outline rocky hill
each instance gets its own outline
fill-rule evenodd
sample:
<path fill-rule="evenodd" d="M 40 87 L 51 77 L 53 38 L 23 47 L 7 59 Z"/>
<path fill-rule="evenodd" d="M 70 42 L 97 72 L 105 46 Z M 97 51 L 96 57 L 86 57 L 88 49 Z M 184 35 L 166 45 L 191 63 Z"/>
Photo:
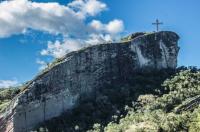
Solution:
<path fill-rule="evenodd" d="M 159 32 L 148 34 L 141 34 L 134 37 L 126 42 L 107 44 L 96 45 L 74 52 L 68 54 L 51 65 L 26 85 L 23 91 L 15 97 L 13 99 L 10 104 L 0 118 L 1 128 L 0 126 L 1 131 L 5 131 L 24 132 L 29 131 L 41 123 L 59 116 L 63 113 L 68 113 L 72 112 L 84 102 L 99 97 L 99 91 L 103 90 L 105 87 L 110 86 L 124 84 L 132 78 L 137 72 L 145 69 L 151 71 L 158 71 L 164 69 L 175 69 L 177 65 L 177 57 L 179 49 L 177 43 L 179 38 L 176 33 L 165 31 Z"/>
<path fill-rule="evenodd" d="M 200 91 L 200 70 L 194 67 L 180 67 L 174 70 L 167 69 L 152 71 L 141 71 L 137 72 L 128 80 L 120 84 L 108 85 L 101 90 L 95 99 L 84 101 L 70 113 L 64 113 L 60 116 L 47 121 L 41 124 L 34 129 L 34 132 L 62 132 L 60 131 L 69 132 L 139 132 L 158 132 L 162 131 L 167 132 L 175 132 L 179 131 L 184 132 L 196 132 L 200 131 L 200 101 L 199 97 Z"/>

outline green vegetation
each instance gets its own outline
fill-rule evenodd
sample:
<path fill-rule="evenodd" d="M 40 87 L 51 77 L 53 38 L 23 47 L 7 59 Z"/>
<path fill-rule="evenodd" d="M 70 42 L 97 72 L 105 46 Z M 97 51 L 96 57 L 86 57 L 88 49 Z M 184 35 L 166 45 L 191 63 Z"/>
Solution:
<path fill-rule="evenodd" d="M 84 100 L 81 101 L 78 107 L 74 108 L 72 112 L 65 113 L 61 116 L 59 118 L 55 118 L 44 123 L 39 126 L 35 131 L 46 130 L 54 132 L 67 131 L 86 131 L 93 128 L 97 129 L 98 128 L 103 129 L 110 121 L 114 121 L 118 122 L 120 118 L 123 118 L 127 114 L 127 110 L 124 109 L 124 107 L 131 107 L 138 98 L 142 95 L 146 95 L 153 94 L 152 100 L 154 99 L 154 95 L 157 96 L 161 96 L 162 94 L 167 92 L 163 86 L 161 86 L 162 82 L 167 78 L 173 75 L 176 72 L 173 70 L 162 70 L 160 71 L 149 71 L 135 72 L 133 76 L 128 79 L 124 80 L 117 81 L 111 84 L 104 85 L 105 87 L 96 91 L 95 98 Z"/>
<path fill-rule="evenodd" d="M 140 36 L 152 34 L 152 32 L 138 32 L 134 33 L 125 37 L 121 38 L 121 42 L 127 42 L 132 40 Z"/>
<path fill-rule="evenodd" d="M 21 91 L 17 88 L 1 88 L 0 91 L 0 113 L 5 109 L 13 97 Z"/>
<path fill-rule="evenodd" d="M 148 71 L 138 72 L 129 79 L 122 83 L 104 86 L 106 87 L 98 91 L 95 99 L 87 100 L 82 101 L 80 106 L 76 108 L 70 113 L 66 113 L 59 117 L 46 122 L 36 129 L 35 131 L 48 131 L 52 132 L 69 131 L 73 131 L 104 132 L 102 131 L 111 132 L 119 132 L 150 131 L 154 132 L 163 131 L 189 131 L 193 132 L 200 131 L 200 108 L 198 108 L 199 104 L 198 100 L 200 92 L 200 70 L 193 67 L 188 69 L 183 67 L 173 71 L 174 70 Z M 196 101 L 194 106 L 194 104 L 188 109 L 184 109 L 189 103 Z"/>
<path fill-rule="evenodd" d="M 177 108 L 188 103 L 188 105 L 192 102 L 186 101 L 200 94 L 200 71 L 195 68 L 192 69 L 184 70 L 178 73 L 172 78 L 165 81 L 162 86 L 169 91 L 167 94 L 163 94 L 161 97 L 157 97 L 157 99 L 148 103 L 144 104 L 139 101 L 137 107 L 132 106 L 129 110 L 127 115 L 123 118 L 121 118 L 119 122 L 115 122 L 111 121 L 104 129 L 104 131 L 113 132 L 120 132 L 125 131 L 129 132 L 136 131 L 156 131 L 154 132 L 163 131 L 169 132 L 182 131 L 188 131 L 195 132 L 200 131 L 200 107 L 198 108 L 200 101 L 195 105 L 191 106 L 194 107 L 184 111 L 177 112 Z"/>
<path fill-rule="evenodd" d="M 185 131 L 194 132 L 200 131 L 200 106 L 199 108 L 200 100 L 200 70 L 194 67 L 187 68 L 182 67 L 175 70 L 165 69 L 167 70 L 153 71 L 147 71 L 135 72 L 133 76 L 124 80 L 117 81 L 112 84 L 108 84 L 103 88 L 96 91 L 95 97 L 80 101 L 80 105 L 75 108 L 70 112 L 63 113 L 60 117 L 54 118 L 42 124 L 35 128 L 34 132 L 105 132 L 141 132 L 145 131 L 158 132 L 162 131 L 165 132 L 174 132 L 178 131 L 187 132 Z M 2 104 L 6 105 L 12 97 L 18 93 L 19 89 L 5 89 L 0 91 L 0 102 L 1 100 L 0 108 L 5 106 L 1 105 Z"/>

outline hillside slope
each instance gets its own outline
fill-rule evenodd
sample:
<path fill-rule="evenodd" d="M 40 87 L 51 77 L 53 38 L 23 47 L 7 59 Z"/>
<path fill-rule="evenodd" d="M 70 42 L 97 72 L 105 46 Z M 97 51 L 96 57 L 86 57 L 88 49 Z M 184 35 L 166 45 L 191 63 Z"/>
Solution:
<path fill-rule="evenodd" d="M 42 124 L 35 129 L 35 131 L 42 132 L 42 131 L 57 132 L 63 131 L 66 132 L 83 132 L 87 131 L 92 132 L 119 132 L 150 131 L 189 131 L 194 132 L 200 130 L 199 124 L 200 122 L 200 108 L 198 108 L 200 101 L 199 97 L 200 91 L 200 70 L 193 67 L 191 68 L 185 68 L 183 67 L 176 70 L 146 71 L 138 72 L 129 80 L 120 84 L 105 87 L 102 91 L 98 91 L 98 95 L 95 100 L 87 100 L 78 107 L 71 113 L 66 113 L 59 117 L 48 121 Z"/>
<path fill-rule="evenodd" d="M 156 98 L 155 100 L 151 100 L 152 96 L 145 96 L 138 101 L 139 106 L 134 106 L 129 109 L 127 115 L 118 122 L 110 122 L 104 129 L 104 131 L 111 132 L 117 132 L 124 131 L 128 132 L 141 131 L 156 131 L 154 132 L 163 131 L 169 132 L 182 131 L 188 131 L 195 132 L 200 131 L 200 106 L 199 108 L 200 101 L 199 97 L 200 91 L 200 71 L 195 68 L 190 69 L 186 69 L 179 72 L 173 77 L 170 79 L 165 80 L 162 86 L 164 86 L 165 90 L 169 91 L 168 93 Z M 93 131 L 98 131 L 98 129 L 97 129 Z"/>
<path fill-rule="evenodd" d="M 11 130 L 15 132 L 26 132 L 31 130 L 39 124 L 58 116 L 67 111 L 72 112 L 76 112 L 75 108 L 80 106 L 89 100 L 97 100 L 97 104 L 113 106 L 111 104 L 116 102 L 114 98 L 109 98 L 105 96 L 96 96 L 104 92 L 108 92 L 105 94 L 118 95 L 120 98 L 122 92 L 123 91 L 112 86 L 123 86 L 125 84 L 130 85 L 128 81 L 136 75 L 138 71 L 142 71 L 142 69 L 148 69 L 149 71 L 158 70 L 169 68 L 175 69 L 177 65 L 177 57 L 179 50 L 178 43 L 179 37 L 176 33 L 169 31 L 161 31 L 148 34 L 134 35 L 126 42 L 103 44 L 95 45 L 73 52 L 67 54 L 62 58 L 53 63 L 46 69 L 32 80 L 27 83 L 24 87 L 24 90 L 13 99 L 8 106 L 1 119 L 4 124 L 0 127 L 0 131 L 7 131 Z M 103 102 L 105 99 L 115 101 L 110 104 L 106 104 L 108 101 Z M 125 92 L 123 96 L 130 93 L 125 87 Z M 117 108 L 111 108 L 110 112 L 115 109 L 117 110 L 119 106 L 114 106 Z M 132 91 L 137 90 L 139 86 L 135 86 Z M 131 98 L 135 98 L 141 93 L 138 93 Z M 145 88 L 139 91 L 144 92 Z M 119 101 L 123 103 L 123 98 Z M 113 87 L 113 88 L 108 89 L 108 87 Z M 101 112 L 96 115 L 101 115 Z M 148 84 L 148 83 L 141 82 L 141 83 Z M 107 116 L 103 117 L 107 119 Z M 147 85 L 146 89 L 148 89 Z"/>

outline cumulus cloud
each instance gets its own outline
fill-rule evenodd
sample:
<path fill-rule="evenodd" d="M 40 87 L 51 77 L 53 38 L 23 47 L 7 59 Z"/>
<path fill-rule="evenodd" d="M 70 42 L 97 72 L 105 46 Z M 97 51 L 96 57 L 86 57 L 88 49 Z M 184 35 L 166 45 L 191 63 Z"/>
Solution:
<path fill-rule="evenodd" d="M 119 33 L 123 31 L 124 29 L 124 25 L 122 20 L 114 19 L 116 20 L 111 21 L 107 24 L 103 24 L 102 22 L 97 20 L 93 20 L 90 24 L 91 27 L 100 32 L 104 32 L 109 33 L 113 35 L 114 33 L 114 35 Z"/>
<path fill-rule="evenodd" d="M 40 53 L 42 55 L 47 56 L 45 55 L 56 57 L 54 58 L 59 58 L 72 51 L 75 51 L 80 49 L 81 48 L 97 44 L 111 42 L 113 39 L 110 34 L 104 34 L 106 35 L 100 34 L 99 34 L 93 33 L 95 34 L 90 34 L 87 39 L 80 39 L 66 38 L 62 41 L 58 41 L 58 40 L 54 42 L 50 41 L 48 43 L 47 49 L 43 49 Z"/>
<path fill-rule="evenodd" d="M 87 1 L 79 0 L 76 0 L 72 1 L 72 2 L 68 4 L 68 6 L 75 10 L 79 10 L 76 13 L 79 17 L 84 18 L 87 16 L 94 16 L 98 14 L 100 12 L 101 12 L 107 8 L 107 5 L 106 4 L 96 0 L 85 0 Z"/>
<path fill-rule="evenodd" d="M 17 80 L 0 80 L 0 88 L 7 88 L 15 86 L 19 83 L 18 82 Z"/>
<path fill-rule="evenodd" d="M 25 0 L 14 0 L 10 1 L 5 1 L 0 3 L 0 37 L 8 37 L 17 34 L 27 33 L 28 29 L 38 30 L 52 34 L 58 35 L 59 34 L 63 36 L 63 41 L 58 41 L 48 42 L 47 47 L 41 51 L 41 55 L 49 55 L 58 58 L 71 51 L 76 50 L 88 45 L 102 43 L 114 40 L 118 38 L 120 33 L 124 30 L 124 25 L 122 20 L 116 19 L 112 20 L 108 23 L 104 23 L 98 20 L 91 20 L 91 17 L 94 17 L 102 12 L 108 8 L 107 5 L 99 0 L 74 0 L 66 5 L 60 5 L 59 3 L 55 2 L 42 3 Z M 90 20 L 86 19 L 90 16 Z"/>
<path fill-rule="evenodd" d="M 65 6 L 59 4 L 54 2 L 55 3 L 41 3 L 33 2 L 26 0 L 14 0 L 12 1 L 5 1 L 0 3 L 0 37 L 6 37 L 15 34 L 25 33 L 28 28 L 44 31 L 55 34 L 60 34 L 76 36 L 83 36 L 89 29 L 84 25 L 83 20 L 86 16 L 93 16 L 99 13 L 105 9 L 106 5 L 103 3 L 99 1 L 95 0 L 76 0 L 69 4 Z M 80 29 L 82 29 L 82 32 L 80 32 Z"/>
<path fill-rule="evenodd" d="M 47 49 L 43 49 L 41 52 L 41 55 L 48 55 L 52 56 L 56 58 L 60 58 L 61 57 L 67 53 L 71 51 L 73 51 L 77 50 L 83 46 L 83 42 L 82 41 L 77 39 L 72 39 L 68 38 L 66 39 L 62 42 L 58 41 L 58 40 L 54 42 L 49 41 L 48 44 L 48 45 Z"/>
<path fill-rule="evenodd" d="M 37 58 L 36 63 L 40 65 L 39 69 L 40 71 L 46 68 L 47 67 L 47 63 L 46 62 L 39 59 L 38 60 Z"/>

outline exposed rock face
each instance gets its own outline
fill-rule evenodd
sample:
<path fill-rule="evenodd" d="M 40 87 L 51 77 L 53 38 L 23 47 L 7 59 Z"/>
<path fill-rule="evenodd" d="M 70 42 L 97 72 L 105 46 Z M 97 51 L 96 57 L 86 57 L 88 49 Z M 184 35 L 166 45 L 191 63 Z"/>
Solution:
<path fill-rule="evenodd" d="M 65 111 L 70 110 L 78 104 L 80 99 L 86 99 L 84 98 L 95 96 L 95 91 L 98 89 L 103 88 L 104 84 L 109 83 L 114 83 L 125 80 L 129 75 L 134 74 L 134 71 L 143 68 L 155 69 L 172 68 L 176 68 L 177 64 L 178 47 L 177 42 L 179 38 L 176 33 L 163 31 L 161 32 L 144 35 L 139 36 L 129 42 L 121 43 L 96 45 L 85 49 L 67 54 L 59 63 L 46 72 L 38 76 L 28 85 L 26 90 L 16 97 L 11 104 L 0 121 L 2 125 L 1 131 L 7 131 L 10 129 L 15 132 L 24 132 L 28 131 L 40 123 L 44 121 L 60 115 Z"/>

